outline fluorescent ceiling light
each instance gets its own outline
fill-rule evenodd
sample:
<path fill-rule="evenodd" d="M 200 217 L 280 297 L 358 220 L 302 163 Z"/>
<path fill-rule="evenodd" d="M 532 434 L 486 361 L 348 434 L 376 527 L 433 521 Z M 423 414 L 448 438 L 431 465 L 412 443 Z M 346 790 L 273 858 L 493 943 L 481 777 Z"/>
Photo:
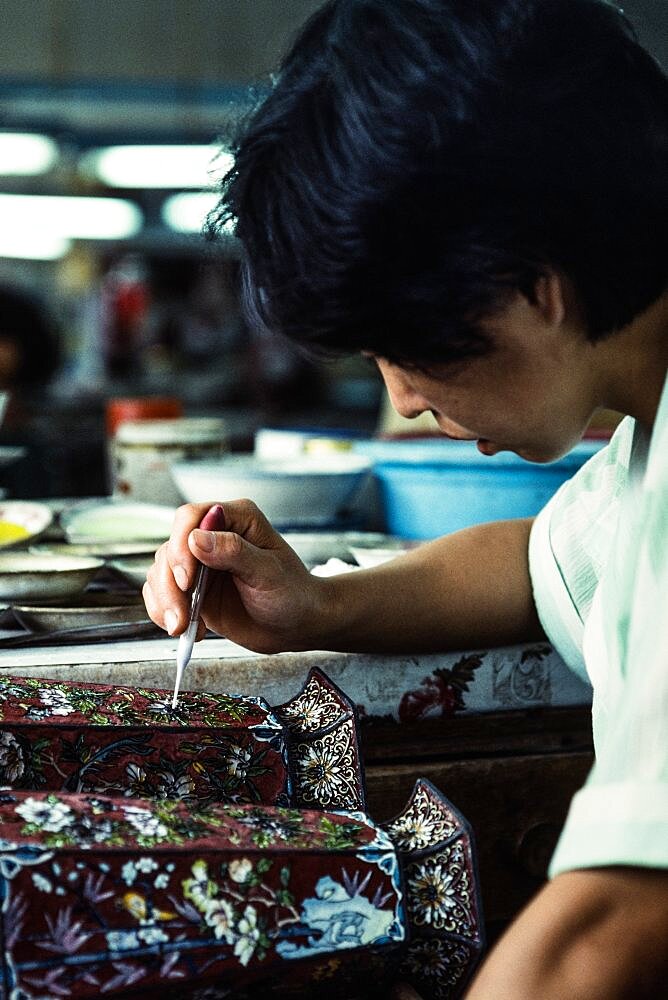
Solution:
<path fill-rule="evenodd" d="M 13 258 L 27 260 L 42 260 L 46 261 L 60 259 L 70 249 L 70 240 L 56 234 L 40 232 L 13 232 L 0 228 L 0 258 Z"/>
<path fill-rule="evenodd" d="M 50 138 L 41 134 L 0 132 L 0 175 L 7 176 L 13 175 L 32 176 L 48 172 L 55 164 L 58 158 L 58 148 L 55 142 Z"/>
<path fill-rule="evenodd" d="M 109 147 L 91 152 L 82 159 L 82 167 L 84 172 L 98 178 L 110 187 L 156 189 L 209 188 L 230 169 L 234 161 L 232 155 L 213 145 L 130 145 Z"/>
<path fill-rule="evenodd" d="M 0 229 L 6 233 L 37 232 L 65 238 L 94 239 L 123 239 L 135 235 L 141 228 L 143 221 L 142 213 L 134 203 L 122 199 L 91 197 L 0 194 Z"/>
<path fill-rule="evenodd" d="M 205 192 L 183 193 L 174 195 L 166 199 L 162 207 L 161 215 L 165 224 L 174 230 L 184 233 L 197 233 L 201 232 L 207 216 L 216 206 L 219 199 L 215 193 Z"/>

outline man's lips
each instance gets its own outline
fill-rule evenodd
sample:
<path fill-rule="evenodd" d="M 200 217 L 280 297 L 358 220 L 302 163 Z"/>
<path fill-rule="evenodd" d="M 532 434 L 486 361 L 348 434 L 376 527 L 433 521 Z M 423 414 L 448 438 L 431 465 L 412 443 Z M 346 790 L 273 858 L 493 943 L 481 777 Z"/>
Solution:
<path fill-rule="evenodd" d="M 460 441 L 475 441 L 476 437 L 473 435 L 469 436 L 463 435 L 457 435 L 441 430 L 441 434 L 445 437 L 451 440 Z"/>
<path fill-rule="evenodd" d="M 481 438 L 477 440 L 477 449 L 484 455 L 489 456 L 493 456 L 503 449 L 495 445 L 487 439 Z"/>
<path fill-rule="evenodd" d="M 450 440 L 464 442 L 475 442 L 478 449 L 481 453 L 487 456 L 492 456 L 503 450 L 503 447 L 496 445 L 486 438 L 478 438 L 474 435 L 469 436 L 465 435 L 457 435 L 441 429 L 441 434 Z"/>

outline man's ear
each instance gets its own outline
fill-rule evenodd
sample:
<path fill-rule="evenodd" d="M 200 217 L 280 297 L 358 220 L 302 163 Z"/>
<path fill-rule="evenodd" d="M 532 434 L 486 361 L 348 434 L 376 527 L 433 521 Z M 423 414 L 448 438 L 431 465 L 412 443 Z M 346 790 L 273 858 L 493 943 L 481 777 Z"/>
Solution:
<path fill-rule="evenodd" d="M 558 326 L 562 324 L 566 315 L 566 301 L 567 291 L 564 277 L 555 271 L 548 271 L 537 279 L 534 289 L 534 296 L 532 304 L 539 310 L 545 323 L 550 326 Z"/>

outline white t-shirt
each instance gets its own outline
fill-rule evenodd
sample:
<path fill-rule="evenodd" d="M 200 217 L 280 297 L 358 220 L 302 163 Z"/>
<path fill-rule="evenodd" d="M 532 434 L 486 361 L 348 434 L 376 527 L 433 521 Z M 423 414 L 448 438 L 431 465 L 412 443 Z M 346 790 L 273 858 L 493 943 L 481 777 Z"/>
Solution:
<path fill-rule="evenodd" d="M 576 868 L 615 865 L 668 867 L 668 382 L 667 378 L 651 438 L 631 417 L 621 422 L 607 447 L 598 452 L 553 498 L 535 520 L 529 543 L 529 564 L 537 610 L 548 638 L 573 670 L 589 678 L 593 688 L 593 721 L 596 762 L 584 786 L 575 796 L 550 868 L 550 875 Z"/>

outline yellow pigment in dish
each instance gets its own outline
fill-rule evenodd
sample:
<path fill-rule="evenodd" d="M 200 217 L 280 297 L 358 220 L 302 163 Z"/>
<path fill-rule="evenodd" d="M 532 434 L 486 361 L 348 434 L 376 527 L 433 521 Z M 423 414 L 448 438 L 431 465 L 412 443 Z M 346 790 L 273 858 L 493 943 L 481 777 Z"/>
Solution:
<path fill-rule="evenodd" d="M 0 520 L 0 546 L 9 544 L 29 537 L 31 533 L 25 526 L 10 522 Z"/>

